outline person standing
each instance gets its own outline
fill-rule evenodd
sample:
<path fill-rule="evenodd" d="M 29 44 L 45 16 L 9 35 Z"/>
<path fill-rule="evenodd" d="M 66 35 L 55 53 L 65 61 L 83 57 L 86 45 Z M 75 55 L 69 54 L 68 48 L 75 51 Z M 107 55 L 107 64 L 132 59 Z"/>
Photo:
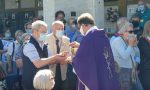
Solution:
<path fill-rule="evenodd" d="M 71 47 L 69 45 L 70 43 L 69 38 L 64 35 L 64 24 L 60 21 L 54 21 L 52 24 L 52 33 L 47 36 L 47 40 L 46 41 L 48 44 L 48 49 L 51 50 L 52 55 L 58 54 L 61 53 L 68 53 L 68 57 L 70 55 L 71 57 Z M 55 79 L 55 85 L 53 90 L 73 90 L 72 87 L 69 86 L 71 86 L 69 82 L 68 84 L 67 74 L 67 70 L 69 65 L 69 62 L 64 63 L 52 64 L 51 63 L 50 68 L 54 73 Z M 72 82 L 74 82 L 73 80 Z"/>
<path fill-rule="evenodd" d="M 71 42 L 74 35 L 77 30 L 77 28 L 74 22 L 74 18 L 70 18 L 68 24 L 66 25 L 66 29 L 64 33 L 65 33 L 65 34 L 70 40 Z"/>
<path fill-rule="evenodd" d="M 23 31 L 21 30 L 17 30 L 15 33 L 15 35 L 16 41 L 15 41 L 10 44 L 9 45 L 8 47 L 7 64 L 8 62 L 7 66 L 8 64 L 7 68 L 7 72 L 8 76 L 7 77 L 7 81 L 8 89 L 11 90 L 9 89 L 14 90 L 16 90 L 18 87 L 17 86 L 19 82 L 18 78 L 19 80 L 19 75 L 18 71 L 19 71 L 16 65 L 16 59 L 15 59 L 17 48 L 21 45 L 22 41 L 21 43 L 21 37 L 23 33 Z"/>
<path fill-rule="evenodd" d="M 32 22 L 29 22 L 25 24 L 24 27 L 26 33 L 31 34 L 32 34 L 32 32 L 31 28 Z"/>
<path fill-rule="evenodd" d="M 149 19 L 150 21 L 150 10 L 146 4 L 144 0 L 139 0 L 138 4 L 137 11 L 136 13 L 140 15 L 140 26 L 143 30 L 145 24 Z"/>
<path fill-rule="evenodd" d="M 55 15 L 55 19 L 56 21 L 59 20 L 63 22 L 65 26 L 66 22 L 65 17 L 65 15 L 64 11 L 60 10 L 56 12 Z"/>
<path fill-rule="evenodd" d="M 139 78 L 143 87 L 144 90 L 150 90 L 150 76 L 149 78 L 150 74 L 150 54 L 149 56 L 150 52 L 150 21 L 149 21 L 145 24 L 144 29 L 142 36 L 139 41 L 138 46 L 140 50 L 141 58 L 141 62 L 139 66 L 139 70 L 140 70 L 139 74 Z"/>
<path fill-rule="evenodd" d="M 76 74 L 78 78 L 78 90 L 120 90 L 119 85 L 119 83 L 117 78 L 117 74 L 115 71 L 114 65 L 114 61 L 112 53 L 110 46 L 109 40 L 106 35 L 104 30 L 103 29 L 99 29 L 95 26 L 95 21 L 91 14 L 87 13 L 84 13 L 79 16 L 77 22 L 80 29 L 81 34 L 84 36 L 83 39 L 80 44 L 76 42 L 73 42 L 69 45 L 72 46 L 74 48 L 78 48 L 77 52 L 73 60 L 73 67 Z"/>
<path fill-rule="evenodd" d="M 23 58 L 22 52 L 23 48 L 23 46 L 29 42 L 31 34 L 27 33 L 24 33 L 21 37 L 21 41 L 22 41 L 21 45 L 18 47 L 17 48 L 15 56 L 16 64 L 17 67 L 19 71 L 18 74 L 19 86 L 19 90 L 23 90 L 22 83 L 22 73 L 23 63 L 22 59 L 23 61 L 22 57 Z"/>
<path fill-rule="evenodd" d="M 133 25 L 127 21 L 118 21 L 122 24 L 119 25 L 121 25 L 119 29 L 118 33 L 122 34 L 121 35 L 114 39 L 111 43 L 111 45 L 113 53 L 114 58 L 119 68 L 117 71 L 119 76 L 120 86 L 121 84 L 121 90 L 132 90 L 132 87 L 133 89 L 135 84 L 139 84 L 139 88 L 140 87 L 140 83 L 135 80 L 138 80 L 138 76 L 136 72 L 137 72 L 137 64 L 140 63 L 140 55 L 139 50 L 137 46 L 137 40 L 136 36 L 132 33 L 134 32 L 133 29 Z"/>
<path fill-rule="evenodd" d="M 128 19 L 124 17 L 122 17 L 118 19 L 116 25 L 116 30 L 114 34 L 110 39 L 110 43 L 112 43 L 113 40 L 117 38 L 117 37 L 121 35 L 119 32 L 119 31 L 122 27 L 124 24 L 124 23 L 128 21 Z"/>
<path fill-rule="evenodd" d="M 140 26 L 140 16 L 138 14 L 134 14 L 131 18 L 130 22 L 134 25 L 133 26 L 134 34 L 137 35 L 137 40 L 139 40 L 143 32 L 143 30 Z"/>
<path fill-rule="evenodd" d="M 6 50 L 4 50 L 3 47 L 4 47 L 1 39 L 0 40 L 0 90 L 5 90 L 7 88 L 6 83 L 6 74 L 4 70 L 2 59 L 2 54 L 8 51 Z"/>
<path fill-rule="evenodd" d="M 44 22 L 40 20 L 38 20 L 32 23 L 32 34 L 30 38 L 30 41 L 26 44 L 24 45 L 23 50 L 23 68 L 22 79 L 22 83 L 24 90 L 35 90 L 33 86 L 33 79 L 37 71 L 44 69 L 48 69 L 50 64 L 61 63 L 65 61 L 67 57 L 64 55 L 60 54 L 56 54 L 52 56 L 51 55 L 49 50 L 48 49 L 46 44 L 45 43 L 47 32 L 47 24 Z"/>

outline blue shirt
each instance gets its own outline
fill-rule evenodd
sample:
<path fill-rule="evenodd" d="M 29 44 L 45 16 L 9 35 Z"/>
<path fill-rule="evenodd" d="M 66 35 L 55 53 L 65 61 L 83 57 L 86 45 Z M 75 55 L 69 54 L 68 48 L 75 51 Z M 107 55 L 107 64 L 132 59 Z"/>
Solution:
<path fill-rule="evenodd" d="M 76 41 L 80 43 L 81 42 L 83 37 L 79 31 L 76 31 L 73 37 L 72 36 L 71 42 Z"/>
<path fill-rule="evenodd" d="M 139 61 L 140 59 L 140 53 L 138 47 L 132 47 L 128 45 L 126 45 L 124 41 L 121 37 L 117 37 L 115 38 L 114 38 L 110 44 L 111 44 L 112 52 L 113 50 L 113 55 L 115 60 L 119 65 L 121 67 L 128 68 L 132 68 L 132 61 L 131 61 L 132 59 L 134 63 L 137 62 L 141 62 Z"/>
<path fill-rule="evenodd" d="M 69 40 L 71 41 L 73 37 L 77 30 L 77 28 L 75 27 L 66 26 L 65 31 L 66 36 L 71 39 Z"/>

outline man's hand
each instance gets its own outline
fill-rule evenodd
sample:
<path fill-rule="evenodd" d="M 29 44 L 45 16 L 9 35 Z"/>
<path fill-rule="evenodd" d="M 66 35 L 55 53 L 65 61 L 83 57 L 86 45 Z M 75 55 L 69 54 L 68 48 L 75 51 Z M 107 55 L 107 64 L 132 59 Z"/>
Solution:
<path fill-rule="evenodd" d="M 70 46 L 74 48 L 79 48 L 80 44 L 78 42 L 74 41 L 75 42 L 70 43 Z"/>
<path fill-rule="evenodd" d="M 71 56 L 68 56 L 66 60 L 62 62 L 59 63 L 63 65 L 67 64 L 72 63 L 72 59 Z"/>
<path fill-rule="evenodd" d="M 63 56 L 68 56 L 69 54 L 68 53 L 70 52 L 65 51 L 60 54 Z"/>
<path fill-rule="evenodd" d="M 67 54 L 65 57 L 63 54 L 56 54 L 54 57 L 54 58 L 56 61 L 56 63 L 64 63 L 67 58 Z"/>

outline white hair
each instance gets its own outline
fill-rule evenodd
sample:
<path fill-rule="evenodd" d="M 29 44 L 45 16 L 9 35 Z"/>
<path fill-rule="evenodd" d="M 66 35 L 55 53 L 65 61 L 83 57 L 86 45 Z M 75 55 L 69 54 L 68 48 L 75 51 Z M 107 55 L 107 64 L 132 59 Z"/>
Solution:
<path fill-rule="evenodd" d="M 117 25 L 118 33 L 122 34 L 123 33 L 130 27 L 133 27 L 132 23 L 129 22 L 127 18 L 123 17 L 121 18 L 117 21 Z"/>
<path fill-rule="evenodd" d="M 48 27 L 48 26 L 44 21 L 38 20 L 32 23 L 32 30 L 38 30 L 41 26 Z"/>
<path fill-rule="evenodd" d="M 47 69 L 43 69 L 45 70 L 41 70 L 37 72 L 33 80 L 33 85 L 35 89 L 42 90 L 47 90 L 48 88 L 48 90 L 53 88 L 55 83 L 54 80 L 54 78 L 51 70 Z"/>
<path fill-rule="evenodd" d="M 56 24 L 59 24 L 64 26 L 63 22 L 58 20 L 56 22 L 55 20 L 52 24 L 52 26 Z"/>

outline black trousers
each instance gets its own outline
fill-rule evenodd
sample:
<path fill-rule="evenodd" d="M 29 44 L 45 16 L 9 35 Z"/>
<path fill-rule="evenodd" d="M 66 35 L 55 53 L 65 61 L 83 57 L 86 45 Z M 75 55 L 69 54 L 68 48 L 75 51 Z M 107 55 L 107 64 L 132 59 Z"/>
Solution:
<path fill-rule="evenodd" d="M 69 87 L 67 80 L 63 81 L 62 80 L 60 84 L 55 84 L 54 88 L 52 89 L 55 90 L 70 90 Z"/>
<path fill-rule="evenodd" d="M 73 69 L 71 64 L 68 64 L 67 75 L 67 79 L 63 81 L 58 81 L 60 82 L 55 83 L 54 89 L 52 90 L 78 90 L 76 89 L 77 85 L 77 76 L 74 74 L 72 69 Z M 57 75 L 56 74 L 56 76 L 57 76 Z"/>
<path fill-rule="evenodd" d="M 139 78 L 143 87 L 144 90 L 150 90 L 150 71 L 143 71 L 145 72 L 140 72 L 139 74 Z"/>

